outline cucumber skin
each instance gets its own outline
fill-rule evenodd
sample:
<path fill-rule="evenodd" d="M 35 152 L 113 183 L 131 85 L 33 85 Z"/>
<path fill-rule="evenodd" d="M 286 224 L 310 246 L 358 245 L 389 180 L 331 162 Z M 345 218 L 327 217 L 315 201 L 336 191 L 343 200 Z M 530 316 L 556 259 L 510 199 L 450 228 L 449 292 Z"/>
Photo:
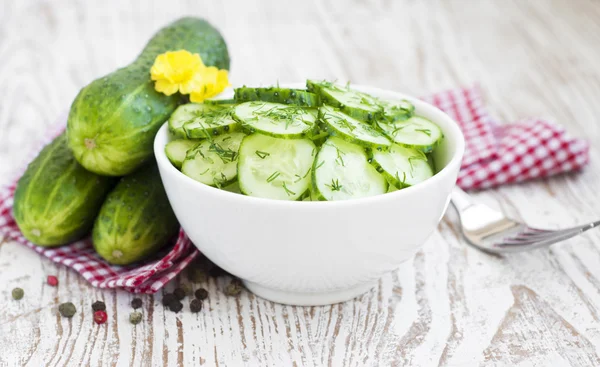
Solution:
<path fill-rule="evenodd" d="M 221 69 L 229 69 L 230 62 L 226 44 L 219 32 L 204 20 L 196 18 L 183 18 L 158 31 L 148 43 L 138 58 L 131 64 L 104 77 L 97 79 L 82 89 L 72 104 L 68 120 L 68 131 L 69 145 L 73 151 L 77 160 L 88 170 L 102 175 L 119 176 L 133 172 L 151 158 L 153 140 L 158 129 L 180 103 L 181 97 L 177 94 L 167 96 L 154 90 L 154 83 L 150 77 L 150 69 L 157 55 L 170 50 L 185 49 L 193 53 L 199 53 L 207 66 L 215 66 Z"/>
<path fill-rule="evenodd" d="M 119 265 L 127 265 L 141 260 L 155 253 L 177 234 L 179 225 L 170 205 L 159 175 L 157 166 L 153 163 L 121 179 L 115 188 L 108 195 L 96 219 L 92 232 L 92 240 L 97 253 L 109 263 Z"/>
<path fill-rule="evenodd" d="M 89 233 L 105 197 L 116 182 L 114 178 L 100 176 L 86 170 L 77 162 L 67 144 L 66 135 L 63 133 L 43 149 L 39 154 L 29 165 L 26 171 L 18 182 L 14 196 L 13 213 L 20 230 L 29 241 L 37 245 L 50 247 L 66 244 L 79 239 Z M 42 234 L 36 235 L 38 231 Z"/>
<path fill-rule="evenodd" d="M 321 105 L 319 96 L 313 93 L 304 90 L 279 88 L 275 87 L 263 88 L 257 88 L 243 87 L 234 89 L 234 100 L 239 103 L 251 101 L 260 101 L 278 103 L 308 107 L 317 107 Z"/>

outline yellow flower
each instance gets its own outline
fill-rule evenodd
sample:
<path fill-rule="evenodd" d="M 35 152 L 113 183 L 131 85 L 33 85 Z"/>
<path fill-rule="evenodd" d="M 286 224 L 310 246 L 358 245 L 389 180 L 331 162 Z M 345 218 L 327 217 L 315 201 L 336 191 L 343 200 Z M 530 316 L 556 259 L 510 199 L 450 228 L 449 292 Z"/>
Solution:
<path fill-rule="evenodd" d="M 209 67 L 206 67 L 202 70 L 200 79 L 201 81 L 201 87 L 192 91 L 190 95 L 190 101 L 198 103 L 215 96 L 222 92 L 225 88 L 229 86 L 228 71 L 223 69 L 221 70 L 213 66 Z"/>
<path fill-rule="evenodd" d="M 192 54 L 188 51 L 184 50 L 167 52 L 157 56 L 151 70 L 151 79 L 155 81 L 155 89 L 167 95 L 171 95 L 177 92 L 184 94 L 189 94 L 192 90 L 197 90 L 201 88 L 201 76 L 202 70 L 206 68 L 198 54 Z"/>

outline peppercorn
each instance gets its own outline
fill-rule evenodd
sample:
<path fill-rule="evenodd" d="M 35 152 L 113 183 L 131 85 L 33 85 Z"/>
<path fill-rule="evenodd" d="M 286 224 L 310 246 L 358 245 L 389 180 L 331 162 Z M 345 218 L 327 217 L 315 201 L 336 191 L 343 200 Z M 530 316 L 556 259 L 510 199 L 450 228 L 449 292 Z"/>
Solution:
<path fill-rule="evenodd" d="M 106 312 L 102 310 L 97 310 L 99 311 L 95 311 L 93 315 L 94 319 L 94 321 L 98 324 L 104 324 L 107 320 L 107 314 Z"/>
<path fill-rule="evenodd" d="M 59 305 L 58 309 L 60 313 L 63 317 L 71 318 L 76 312 L 76 308 L 74 304 L 70 302 L 66 302 Z"/>
<path fill-rule="evenodd" d="M 207 290 L 203 288 L 200 288 L 195 291 L 195 297 L 200 300 L 203 300 L 207 298 L 208 296 L 208 292 Z"/>
<path fill-rule="evenodd" d="M 19 300 L 23 298 L 24 294 L 24 292 L 22 288 L 17 288 L 19 287 L 12 289 L 12 298 L 15 300 Z"/>
<path fill-rule="evenodd" d="M 193 299 L 190 303 L 190 308 L 191 312 L 196 313 L 201 311 L 202 307 L 202 301 L 199 299 Z"/>
<path fill-rule="evenodd" d="M 106 310 L 106 306 L 104 302 L 100 301 L 97 301 L 93 303 L 92 306 L 93 311 L 104 311 Z"/>
<path fill-rule="evenodd" d="M 240 294 L 243 288 L 241 283 L 238 279 L 233 279 L 226 287 L 224 291 L 225 294 L 229 296 L 236 296 Z"/>
<path fill-rule="evenodd" d="M 169 304 L 169 309 L 174 312 L 177 313 L 183 308 L 183 304 L 178 300 L 175 300 Z"/>
<path fill-rule="evenodd" d="M 178 300 L 182 300 L 186 296 L 186 292 L 181 288 L 176 288 L 173 293 Z"/>
<path fill-rule="evenodd" d="M 141 307 L 142 305 L 142 300 L 139 298 L 134 298 L 131 302 L 131 306 L 135 309 L 137 309 Z"/>
<path fill-rule="evenodd" d="M 177 301 L 177 299 L 174 294 L 170 293 L 164 294 L 164 295 L 161 303 L 165 306 L 169 306 L 173 301 Z"/>
<path fill-rule="evenodd" d="M 134 311 L 130 313 L 130 315 L 129 319 L 132 324 L 139 324 L 142 320 L 142 313 L 137 311 Z"/>
<path fill-rule="evenodd" d="M 58 278 L 56 276 L 50 275 L 47 278 L 47 284 L 54 287 L 58 285 Z"/>

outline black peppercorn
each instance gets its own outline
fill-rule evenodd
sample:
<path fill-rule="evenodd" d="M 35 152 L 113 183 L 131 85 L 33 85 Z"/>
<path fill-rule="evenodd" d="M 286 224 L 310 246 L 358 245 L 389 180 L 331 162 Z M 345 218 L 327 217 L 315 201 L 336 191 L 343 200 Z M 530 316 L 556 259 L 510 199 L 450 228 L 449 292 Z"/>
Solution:
<path fill-rule="evenodd" d="M 183 306 L 183 304 L 178 300 L 173 300 L 169 305 L 169 309 L 174 312 L 176 313 L 182 310 Z"/>
<path fill-rule="evenodd" d="M 142 305 L 142 300 L 139 298 L 134 298 L 131 302 L 131 306 L 135 309 L 137 309 L 141 307 Z"/>
<path fill-rule="evenodd" d="M 191 312 L 196 313 L 201 311 L 202 307 L 202 301 L 198 299 L 193 299 L 190 303 L 190 308 Z"/>
<path fill-rule="evenodd" d="M 161 303 L 165 306 L 169 306 L 173 301 L 177 301 L 177 299 L 175 295 L 171 293 L 164 294 L 164 295 Z"/>
<path fill-rule="evenodd" d="M 203 300 L 207 298 L 208 296 L 208 294 L 207 290 L 203 288 L 200 288 L 195 291 L 195 297 L 200 300 Z"/>
<path fill-rule="evenodd" d="M 100 301 L 97 301 L 92 304 L 92 308 L 94 312 L 99 311 L 104 311 L 106 310 L 106 306 L 104 302 Z"/>
<path fill-rule="evenodd" d="M 185 299 L 186 294 L 185 290 L 184 290 L 181 288 L 176 288 L 173 293 L 177 299 L 182 300 L 184 297 Z"/>

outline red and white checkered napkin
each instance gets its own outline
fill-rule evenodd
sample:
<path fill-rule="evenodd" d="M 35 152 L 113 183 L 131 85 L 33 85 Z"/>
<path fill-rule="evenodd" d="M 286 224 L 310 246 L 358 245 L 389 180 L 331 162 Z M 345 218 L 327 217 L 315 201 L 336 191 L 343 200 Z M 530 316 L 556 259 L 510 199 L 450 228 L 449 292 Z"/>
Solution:
<path fill-rule="evenodd" d="M 483 105 L 481 90 L 476 86 L 471 88 L 454 89 L 434 94 L 423 99 L 443 110 L 459 123 L 466 140 L 466 148 L 457 183 L 462 189 L 481 189 L 508 183 L 519 182 L 535 178 L 545 177 L 582 168 L 588 161 L 589 145 L 585 140 L 570 138 L 562 127 L 545 120 L 534 118 L 525 119 L 509 124 L 501 124 L 491 117 Z"/>
<path fill-rule="evenodd" d="M 457 184 L 466 189 L 486 188 L 505 183 L 521 181 L 537 177 L 543 177 L 580 168 L 588 162 L 588 144 L 582 140 L 569 138 L 561 127 L 540 119 L 529 119 L 506 125 L 501 125 L 490 117 L 483 106 L 482 97 L 478 87 L 446 91 L 424 98 L 446 112 L 460 124 L 466 139 L 466 150 Z M 79 273 L 95 287 L 104 288 L 122 288 L 133 293 L 154 293 L 184 269 L 199 253 L 182 230 L 173 246 L 145 263 L 124 267 L 109 265 L 96 254 L 89 238 L 54 249 L 35 246 L 26 240 L 20 232 L 12 215 L 12 208 L 15 183 L 0 191 L 0 237 L 6 237 L 27 246 L 53 261 L 68 266 Z M 61 131 L 67 122 L 64 114 L 57 124 Z M 55 128 L 49 135 L 49 139 L 57 135 Z"/>

